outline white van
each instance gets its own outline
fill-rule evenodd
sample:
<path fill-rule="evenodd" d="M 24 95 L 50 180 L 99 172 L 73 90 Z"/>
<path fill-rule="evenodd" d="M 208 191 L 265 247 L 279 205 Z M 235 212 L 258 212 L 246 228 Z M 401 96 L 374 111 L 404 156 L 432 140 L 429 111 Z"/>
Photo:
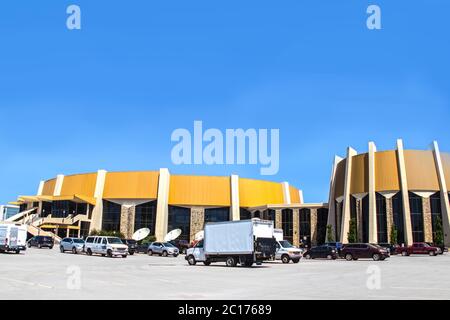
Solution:
<path fill-rule="evenodd" d="M 294 246 L 288 241 L 284 240 L 284 235 L 282 229 L 274 229 L 274 236 L 277 241 L 277 248 L 276 253 L 275 260 L 280 260 L 284 263 L 288 263 L 291 261 L 294 263 L 298 263 L 302 256 L 303 250 L 298 248 Z"/>
<path fill-rule="evenodd" d="M 27 229 L 26 225 L 14 224 L 0 224 L 0 252 L 13 251 L 18 254 L 22 251 L 26 250 Z"/>
<path fill-rule="evenodd" d="M 124 244 L 120 239 L 116 237 L 98 236 L 88 236 L 85 241 L 85 247 L 84 251 L 89 255 L 95 254 L 99 254 L 103 256 L 113 257 L 114 256 L 121 256 L 125 259 L 128 255 L 128 246 Z"/>

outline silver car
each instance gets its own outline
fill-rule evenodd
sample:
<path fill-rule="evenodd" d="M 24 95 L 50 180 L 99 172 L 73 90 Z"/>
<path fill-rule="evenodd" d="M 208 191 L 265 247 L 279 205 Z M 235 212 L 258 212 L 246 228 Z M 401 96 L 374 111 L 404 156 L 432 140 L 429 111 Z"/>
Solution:
<path fill-rule="evenodd" d="M 179 249 L 170 243 L 168 242 L 154 242 L 149 245 L 148 251 L 148 255 L 158 254 L 161 256 L 167 257 L 167 256 L 171 255 L 176 258 L 179 254 Z"/>
<path fill-rule="evenodd" d="M 74 254 L 80 253 L 84 250 L 85 242 L 83 239 L 77 238 L 63 238 L 60 244 L 60 250 L 62 254 L 66 251 L 70 251 Z"/>

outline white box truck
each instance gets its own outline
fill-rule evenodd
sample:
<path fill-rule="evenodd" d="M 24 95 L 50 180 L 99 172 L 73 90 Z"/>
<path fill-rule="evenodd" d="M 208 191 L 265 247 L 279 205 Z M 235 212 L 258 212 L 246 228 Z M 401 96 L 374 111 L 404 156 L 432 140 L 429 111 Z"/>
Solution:
<path fill-rule="evenodd" d="M 275 257 L 276 247 L 276 242 L 273 231 L 274 229 L 272 221 L 267 221 L 256 219 L 251 220 L 233 221 L 227 222 L 211 223 L 205 224 L 204 235 L 204 239 L 198 242 L 195 247 L 188 249 L 186 259 L 190 265 L 194 265 L 198 262 L 203 262 L 206 266 L 214 262 L 225 262 L 227 266 L 233 267 L 239 264 L 250 268 L 255 263 L 260 264 L 265 260 L 270 260 Z"/>
<path fill-rule="evenodd" d="M 13 251 L 18 254 L 23 250 L 24 252 L 26 249 L 27 229 L 27 225 L 11 224 L 0 224 L 0 253 L 8 252 Z"/>

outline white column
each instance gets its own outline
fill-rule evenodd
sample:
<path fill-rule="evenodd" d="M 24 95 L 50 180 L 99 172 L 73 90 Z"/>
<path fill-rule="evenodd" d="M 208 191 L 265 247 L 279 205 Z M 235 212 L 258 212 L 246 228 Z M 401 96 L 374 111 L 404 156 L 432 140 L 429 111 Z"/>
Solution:
<path fill-rule="evenodd" d="M 304 197 L 303 190 L 299 190 L 299 200 L 300 204 L 304 204 Z"/>
<path fill-rule="evenodd" d="M 411 221 L 410 208 L 408 188 L 407 176 L 405 162 L 403 142 L 400 138 L 397 142 L 398 168 L 399 166 L 400 182 L 403 201 L 403 210 L 404 230 L 405 238 L 404 240 L 406 245 L 410 245 L 413 243 L 412 226 Z"/>
<path fill-rule="evenodd" d="M 239 176 L 235 175 L 232 175 L 231 178 L 231 219 L 232 221 L 236 221 L 240 220 L 240 208 L 239 187 Z"/>
<path fill-rule="evenodd" d="M 168 221 L 169 207 L 168 203 L 169 199 L 170 181 L 170 174 L 168 169 L 162 167 L 159 174 L 158 192 L 157 209 L 155 229 L 155 235 L 158 241 L 163 241 L 168 231 Z"/>
<path fill-rule="evenodd" d="M 96 184 L 94 194 L 96 200 L 96 204 L 93 209 L 92 213 L 92 217 L 90 227 L 90 231 L 95 230 L 101 230 L 102 228 L 103 205 L 103 193 L 106 179 L 107 171 L 103 170 L 98 170 L 97 175 Z"/>
<path fill-rule="evenodd" d="M 54 192 L 53 195 L 56 196 L 60 196 L 64 180 L 64 175 L 60 174 L 61 175 L 57 175 L 55 186 Z"/>
<path fill-rule="evenodd" d="M 375 188 L 376 183 L 375 179 L 376 175 L 375 160 L 375 154 L 377 150 L 374 142 L 369 142 L 368 164 L 369 178 L 369 210 L 369 233 L 368 237 L 369 243 L 378 243 L 377 232 L 377 217 L 376 210 L 377 212 L 376 203 L 376 197 Z"/>
<path fill-rule="evenodd" d="M 357 151 L 350 147 L 349 147 L 347 151 L 346 175 L 344 187 L 343 211 L 342 214 L 341 223 L 340 242 L 344 243 L 348 243 L 348 239 L 349 225 L 351 213 L 351 208 L 350 203 L 351 205 L 350 194 L 351 187 L 352 167 L 352 158 L 357 155 Z"/>
<path fill-rule="evenodd" d="M 284 200 L 284 204 L 290 205 L 291 203 L 290 190 L 289 183 L 287 182 L 283 182 L 282 184 Z"/>
<path fill-rule="evenodd" d="M 37 196 L 42 196 L 44 186 L 45 182 L 44 181 L 40 181 L 37 193 Z"/>
<path fill-rule="evenodd" d="M 438 177 L 440 186 L 440 192 L 442 216 L 442 220 L 444 236 L 444 242 L 446 246 L 450 246 L 450 206 L 448 192 L 448 188 L 446 184 L 445 175 L 439 148 L 437 141 L 434 141 L 432 146 L 433 150 Z"/>
<path fill-rule="evenodd" d="M 336 172 L 338 163 L 342 161 L 344 159 L 335 155 L 334 162 L 332 168 L 331 178 L 330 181 L 329 202 L 329 209 L 328 216 L 327 225 L 331 225 L 332 227 L 333 232 L 336 233 L 336 223 L 337 223 L 335 218 L 336 216 L 335 195 L 335 186 Z M 335 238 L 334 234 L 333 233 L 333 238 Z M 328 237 L 328 234 L 325 236 Z"/>

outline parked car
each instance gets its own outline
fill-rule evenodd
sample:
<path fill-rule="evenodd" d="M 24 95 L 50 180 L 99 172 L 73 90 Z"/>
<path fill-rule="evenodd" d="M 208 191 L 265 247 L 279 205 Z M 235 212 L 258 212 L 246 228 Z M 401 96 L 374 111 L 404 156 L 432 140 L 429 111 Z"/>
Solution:
<path fill-rule="evenodd" d="M 323 245 L 326 245 L 332 247 L 334 247 L 339 255 L 341 250 L 342 250 L 343 244 L 340 242 L 328 242 Z"/>
<path fill-rule="evenodd" d="M 286 240 L 276 241 L 276 249 L 275 260 L 280 260 L 284 263 L 286 264 L 290 262 L 291 261 L 294 263 L 298 263 L 300 260 L 302 256 L 302 249 L 300 249 L 292 245 L 289 241 Z"/>
<path fill-rule="evenodd" d="M 190 246 L 189 242 L 186 240 L 174 240 L 169 242 L 178 248 L 180 253 L 182 254 L 186 254 L 187 250 Z"/>
<path fill-rule="evenodd" d="M 34 236 L 29 240 L 27 244 L 28 248 L 35 247 L 42 248 L 47 247 L 45 248 L 53 249 L 54 245 L 54 240 L 52 237 L 48 236 Z"/>
<path fill-rule="evenodd" d="M 412 254 L 426 254 L 431 256 L 435 256 L 439 254 L 440 254 L 441 250 L 440 248 L 432 246 L 424 242 L 416 242 L 418 243 L 414 243 L 410 246 L 400 247 L 397 248 L 397 253 L 402 255 L 403 256 L 408 256 Z"/>
<path fill-rule="evenodd" d="M 310 249 L 306 251 L 303 255 L 304 258 L 309 259 L 322 259 L 335 260 L 338 258 L 338 254 L 336 248 L 332 246 L 324 245 L 320 246 L 317 246 Z"/>
<path fill-rule="evenodd" d="M 161 256 L 167 257 L 167 256 L 171 255 L 176 258 L 179 254 L 179 249 L 172 244 L 168 242 L 152 242 L 148 248 L 148 255 L 158 254 Z"/>
<path fill-rule="evenodd" d="M 371 258 L 375 261 L 384 260 L 390 256 L 388 250 L 380 246 L 367 243 L 356 243 L 352 244 L 344 244 L 341 250 L 340 256 L 344 258 L 348 261 L 355 260 L 362 258 Z"/>
<path fill-rule="evenodd" d="M 121 256 L 125 259 L 128 255 L 128 246 L 122 243 L 121 239 L 116 237 L 96 236 L 90 236 L 86 238 L 85 245 L 85 252 L 90 256 L 93 254 L 99 254 L 103 256 L 113 257 L 116 256 Z"/>
<path fill-rule="evenodd" d="M 148 250 L 150 243 L 140 243 L 142 244 L 137 244 L 135 251 L 135 253 L 142 253 L 147 254 L 148 252 Z"/>
<path fill-rule="evenodd" d="M 135 255 L 133 254 L 137 252 L 137 249 L 138 245 L 136 240 L 128 239 L 121 239 L 122 243 L 128 246 L 128 249 L 129 255 Z"/>
<path fill-rule="evenodd" d="M 439 244 L 431 243 L 427 242 L 427 244 L 433 247 L 437 247 L 442 250 L 441 251 L 439 254 L 444 254 L 444 252 L 448 252 L 448 248 L 446 248 L 444 244 L 440 244 L 439 246 Z"/>
<path fill-rule="evenodd" d="M 26 251 L 26 245 L 27 229 L 26 225 L 4 224 L 0 224 L 0 252 L 2 253 L 6 251 L 9 252 L 14 252 L 17 254 L 19 254 L 21 250 Z"/>
<path fill-rule="evenodd" d="M 66 251 L 70 251 L 74 254 L 77 254 L 83 252 L 84 248 L 85 242 L 83 239 L 77 238 L 65 238 L 61 240 L 60 245 L 60 252 L 63 253 Z"/>
<path fill-rule="evenodd" d="M 390 255 L 396 255 L 397 253 L 396 248 L 397 250 L 398 245 L 394 245 L 389 243 L 379 243 L 378 245 L 389 250 Z"/>

